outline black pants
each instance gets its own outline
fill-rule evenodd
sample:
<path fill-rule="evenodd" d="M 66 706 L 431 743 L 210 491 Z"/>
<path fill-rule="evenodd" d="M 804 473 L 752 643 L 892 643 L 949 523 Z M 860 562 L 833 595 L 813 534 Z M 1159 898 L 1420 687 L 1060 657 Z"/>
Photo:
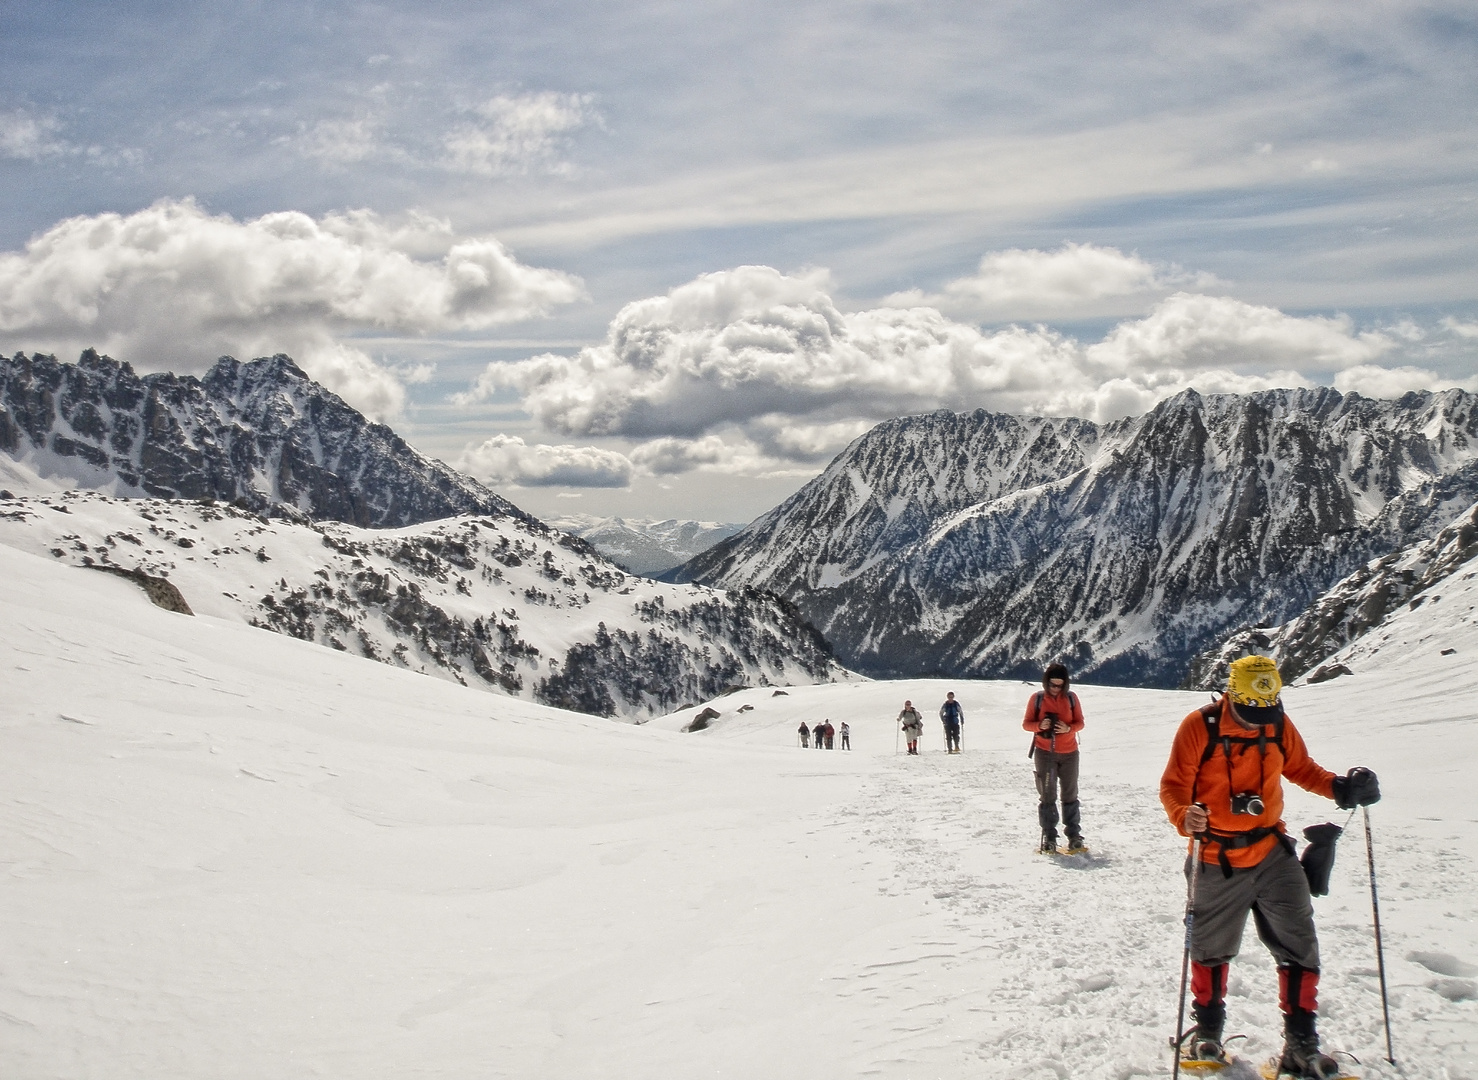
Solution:
<path fill-rule="evenodd" d="M 1055 842 L 1059 818 L 1056 804 L 1060 793 L 1062 805 L 1062 822 L 1069 840 L 1081 838 L 1080 807 L 1078 798 L 1079 752 L 1057 753 L 1038 748 L 1033 755 L 1036 786 L 1039 797 L 1039 822 L 1043 835 Z"/>
<path fill-rule="evenodd" d="M 944 721 L 944 727 L 945 739 L 948 750 L 960 750 L 960 724 L 956 722 Z"/>

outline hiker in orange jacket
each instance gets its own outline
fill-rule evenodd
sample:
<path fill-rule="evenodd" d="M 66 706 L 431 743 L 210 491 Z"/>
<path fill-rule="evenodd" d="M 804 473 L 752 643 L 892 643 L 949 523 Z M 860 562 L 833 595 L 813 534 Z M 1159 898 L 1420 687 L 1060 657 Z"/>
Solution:
<path fill-rule="evenodd" d="M 1085 722 L 1077 695 L 1069 689 L 1070 680 L 1066 666 L 1054 662 L 1045 669 L 1042 690 L 1032 695 L 1027 704 L 1023 727 L 1035 735 L 1029 754 L 1034 763 L 1042 852 L 1057 851 L 1058 799 L 1060 793 L 1062 808 L 1061 820 L 1067 835 L 1069 854 L 1084 851 L 1080 822 L 1080 807 L 1078 795 L 1079 755 L 1077 733 L 1083 729 Z"/>
<path fill-rule="evenodd" d="M 1338 1063 L 1320 1052 L 1316 1025 L 1319 954 L 1308 878 L 1295 855 L 1283 821 L 1282 777 L 1347 809 L 1376 802 L 1381 797 L 1375 774 L 1357 767 L 1342 778 L 1321 767 L 1310 756 L 1302 736 L 1282 708 L 1282 680 L 1272 659 L 1249 655 L 1231 663 L 1226 693 L 1216 702 L 1187 716 L 1179 726 L 1161 783 L 1161 800 L 1172 823 L 1186 836 L 1202 840 L 1200 864 L 1185 871 L 1198 874 L 1190 946 L 1195 1027 L 1181 1040 L 1188 1060 L 1224 1062 L 1222 1046 L 1228 963 L 1238 952 L 1249 911 L 1253 914 L 1257 933 L 1277 962 L 1286 1033 L 1280 1072 L 1308 1080 L 1327 1080 L 1340 1074 Z"/>

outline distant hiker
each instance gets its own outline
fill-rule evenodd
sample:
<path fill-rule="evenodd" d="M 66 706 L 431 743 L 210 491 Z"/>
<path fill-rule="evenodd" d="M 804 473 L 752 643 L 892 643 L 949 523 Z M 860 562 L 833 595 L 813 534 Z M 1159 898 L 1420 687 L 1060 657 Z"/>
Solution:
<path fill-rule="evenodd" d="M 1194 1027 L 1182 1039 L 1188 1060 L 1221 1061 L 1228 962 L 1237 954 L 1249 911 L 1254 914 L 1257 933 L 1277 961 L 1285 1037 L 1279 1071 L 1304 1080 L 1323 1080 L 1340 1075 L 1338 1063 L 1320 1052 L 1316 1021 L 1320 961 L 1308 879 L 1282 822 L 1284 776 L 1304 789 L 1333 799 L 1342 810 L 1372 804 L 1381 798 L 1377 778 L 1370 770 L 1357 767 L 1341 778 L 1313 761 L 1301 736 L 1282 708 L 1280 675 L 1272 659 L 1248 655 L 1231 663 L 1226 692 L 1219 700 L 1188 715 L 1180 724 L 1161 783 L 1161 800 L 1171 822 L 1200 849 L 1199 865 L 1185 869 L 1197 875 L 1190 943 Z"/>
<path fill-rule="evenodd" d="M 1033 694 L 1027 705 L 1023 728 L 1034 733 L 1028 755 L 1034 762 L 1035 781 L 1039 800 L 1038 809 L 1042 851 L 1057 851 L 1058 799 L 1060 794 L 1062 807 L 1061 820 L 1067 836 L 1069 853 L 1078 853 L 1084 848 L 1080 825 L 1078 732 L 1084 728 L 1084 718 L 1077 695 L 1069 689 L 1069 675 L 1064 665 L 1055 662 L 1046 668 L 1042 679 L 1043 690 Z"/>
<path fill-rule="evenodd" d="M 923 730 L 922 715 L 913 707 L 911 701 L 906 700 L 903 709 L 898 716 L 908 747 L 907 754 L 918 755 L 918 741 Z"/>
<path fill-rule="evenodd" d="M 940 717 L 943 724 L 946 744 L 948 753 L 960 753 L 960 740 L 964 717 L 962 708 L 955 698 L 953 692 L 948 692 L 946 699 L 940 709 Z"/>
<path fill-rule="evenodd" d="M 824 749 L 824 727 L 821 722 L 813 726 L 812 737 L 814 748 L 819 749 Z"/>
<path fill-rule="evenodd" d="M 847 722 L 843 721 L 839 728 L 841 744 L 841 749 L 850 751 L 850 728 Z"/>
<path fill-rule="evenodd" d="M 834 746 L 835 729 L 828 718 L 824 723 L 825 746 L 826 750 L 832 750 Z"/>
<path fill-rule="evenodd" d="M 809 748 L 810 729 L 803 720 L 798 730 L 800 745 L 803 748 Z"/>

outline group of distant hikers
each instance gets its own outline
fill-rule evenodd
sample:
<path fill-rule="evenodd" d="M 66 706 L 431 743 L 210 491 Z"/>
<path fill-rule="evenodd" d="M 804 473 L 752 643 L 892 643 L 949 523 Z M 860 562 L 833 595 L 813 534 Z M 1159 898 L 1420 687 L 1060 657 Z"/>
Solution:
<path fill-rule="evenodd" d="M 840 745 L 842 750 L 850 750 L 850 728 L 847 722 L 843 721 L 838 729 L 827 719 L 811 728 L 803 721 L 798 729 L 799 743 L 802 748 L 809 748 L 814 740 L 815 749 L 833 750 L 836 736 L 840 735 Z"/>
<path fill-rule="evenodd" d="M 1189 842 L 1185 871 L 1188 881 L 1186 954 L 1194 1024 L 1176 1039 L 1177 1065 L 1199 1073 L 1228 1064 L 1224 1044 L 1228 963 L 1238 954 L 1248 915 L 1277 965 L 1285 1039 L 1276 1074 L 1304 1080 L 1335 1080 L 1343 1075 L 1340 1064 L 1321 1050 L 1316 1024 L 1320 963 L 1311 896 L 1326 895 L 1339 827 L 1329 824 L 1304 830 L 1309 843 L 1300 859 L 1283 823 L 1283 777 L 1352 811 L 1380 800 L 1379 784 L 1372 770 L 1357 767 L 1340 777 L 1316 764 L 1282 705 L 1282 678 L 1270 657 L 1246 656 L 1231 663 L 1224 694 L 1181 720 L 1161 782 L 1159 796 L 1170 821 Z M 1033 763 L 1043 853 L 1086 856 L 1079 800 L 1079 735 L 1085 725 L 1082 707 L 1064 664 L 1052 663 L 1043 671 L 1042 688 L 1028 699 L 1022 727 L 1033 734 L 1028 756 Z M 951 692 L 939 711 L 948 753 L 960 753 L 965 713 Z M 910 755 L 917 755 L 924 724 L 912 702 L 907 700 L 897 718 Z M 818 747 L 823 736 L 830 749 L 830 721 L 815 728 Z M 1058 824 L 1066 834 L 1066 852 L 1058 851 Z"/>

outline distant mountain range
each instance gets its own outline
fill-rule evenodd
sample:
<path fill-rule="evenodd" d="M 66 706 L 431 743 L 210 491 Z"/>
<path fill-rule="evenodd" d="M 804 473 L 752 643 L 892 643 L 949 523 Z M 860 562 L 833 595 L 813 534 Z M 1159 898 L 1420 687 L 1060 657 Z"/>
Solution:
<path fill-rule="evenodd" d="M 723 523 L 673 519 L 657 520 L 573 515 L 544 521 L 548 524 L 582 538 L 614 563 L 635 574 L 653 576 L 678 566 L 744 528 L 744 523 Z"/>
<path fill-rule="evenodd" d="M 1188 678 L 1192 658 L 1243 627 L 1277 625 L 1301 613 L 1330 586 L 1369 560 L 1432 537 L 1478 498 L 1478 398 L 1463 391 L 1412 394 L 1390 402 L 1316 389 L 1268 391 L 1245 396 L 1180 393 L 1145 415 L 1102 426 L 1083 420 L 942 412 L 885 422 L 852 443 L 822 474 L 774 510 L 664 578 L 730 587 L 753 585 L 785 595 L 828 637 L 842 662 L 866 673 L 1028 677 L 1061 658 L 1080 676 L 1108 682 L 1174 687 Z"/>
<path fill-rule="evenodd" d="M 852 679 L 789 602 L 760 590 L 666 585 L 631 576 L 579 538 L 548 527 L 475 481 L 416 452 L 387 427 L 369 421 L 282 356 L 242 363 L 223 357 L 202 380 L 166 374 L 138 377 L 129 366 L 88 351 L 75 366 L 47 356 L 0 358 L 0 486 L 16 484 L 0 498 L 0 542 L 82 566 L 127 571 L 159 594 L 158 578 L 168 579 L 194 612 L 239 619 L 288 635 L 469 685 L 593 714 L 640 720 L 741 687 Z M 667 530 L 691 541 L 701 530 Z"/>
<path fill-rule="evenodd" d="M 1296 678 L 1422 596 L 1472 558 L 1478 492 L 1478 396 L 1456 390 L 1381 401 L 1320 389 L 1205 396 L 1187 390 L 1143 415 L 1103 426 L 1081 419 L 942 412 L 888 421 L 859 438 L 796 495 L 746 527 L 704 522 L 566 518 L 564 535 L 365 418 L 280 356 L 243 363 L 223 357 L 204 378 L 135 374 L 129 366 L 88 351 L 75 366 L 46 356 L 0 358 L 0 485 L 33 476 L 101 492 L 0 500 L 0 540 L 82 563 L 100 561 L 183 579 L 185 595 L 233 597 L 231 610 L 266 627 L 448 677 L 608 715 L 644 716 L 740 683 L 849 678 L 842 665 L 872 674 L 1030 677 L 1057 658 L 1082 679 L 1155 686 L 1215 684 L 1230 657 L 1250 646 L 1272 651 Z M 628 600 L 649 587 L 630 572 L 687 585 Z M 277 529 L 280 552 L 249 540 Z"/>
<path fill-rule="evenodd" d="M 43 478 L 65 478 L 82 486 L 130 497 L 220 500 L 262 513 L 293 513 L 312 519 L 340 520 L 366 527 L 395 527 L 466 514 L 528 519 L 528 515 L 471 478 L 417 452 L 386 426 L 374 423 L 304 374 L 290 358 L 280 355 L 244 363 L 223 356 L 202 379 L 166 373 L 137 376 L 129 365 L 87 350 L 75 365 L 44 355 L 0 357 L 0 450 L 23 462 Z"/>

